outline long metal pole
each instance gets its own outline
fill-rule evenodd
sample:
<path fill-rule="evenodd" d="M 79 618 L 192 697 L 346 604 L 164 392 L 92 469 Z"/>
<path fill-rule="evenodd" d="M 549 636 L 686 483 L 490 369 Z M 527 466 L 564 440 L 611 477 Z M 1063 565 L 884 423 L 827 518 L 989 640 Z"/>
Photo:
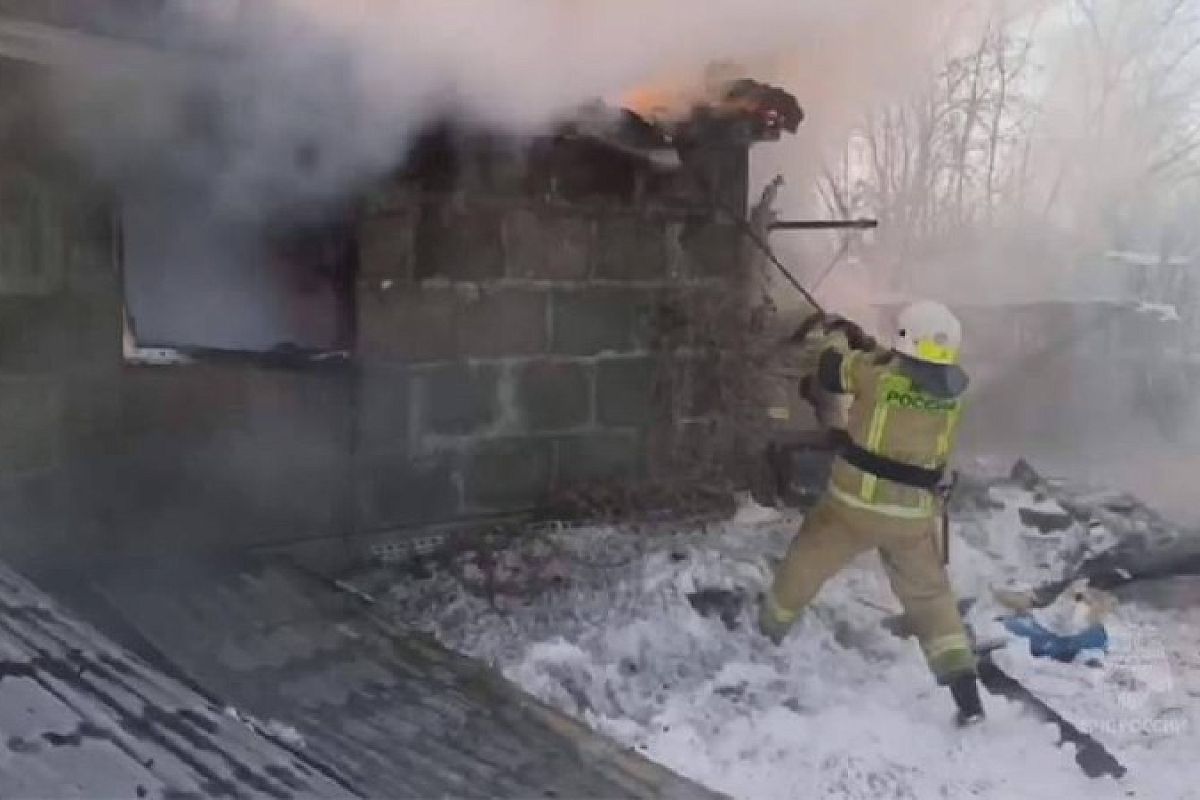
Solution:
<path fill-rule="evenodd" d="M 768 226 L 770 231 L 815 230 L 868 230 L 877 228 L 879 224 L 877 219 L 865 219 L 842 220 L 806 220 L 780 221 L 772 223 Z"/>

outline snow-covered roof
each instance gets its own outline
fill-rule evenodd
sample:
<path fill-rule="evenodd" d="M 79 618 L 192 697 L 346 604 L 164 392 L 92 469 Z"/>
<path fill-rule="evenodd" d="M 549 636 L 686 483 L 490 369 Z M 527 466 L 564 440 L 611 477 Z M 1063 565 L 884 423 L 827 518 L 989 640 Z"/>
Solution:
<path fill-rule="evenodd" d="M 483 664 L 452 653 L 421 633 L 385 624 L 371 613 L 371 597 L 351 594 L 286 562 L 200 565 L 195 558 L 185 563 L 137 564 L 125 572 L 94 579 L 99 592 L 156 652 L 227 702 L 294 731 L 305 754 L 361 796 L 375 798 L 491 797 L 496 798 L 575 797 L 710 798 L 714 795 L 610 741 L 526 695 Z"/>
<path fill-rule="evenodd" d="M 254 729 L 242 718 L 231 715 L 177 681 L 165 676 L 89 627 L 70 617 L 32 585 L 0 563 L 0 798 L 103 798 L 226 797 L 249 798 L 344 797 L 350 793 L 312 767 L 303 756 Z"/>

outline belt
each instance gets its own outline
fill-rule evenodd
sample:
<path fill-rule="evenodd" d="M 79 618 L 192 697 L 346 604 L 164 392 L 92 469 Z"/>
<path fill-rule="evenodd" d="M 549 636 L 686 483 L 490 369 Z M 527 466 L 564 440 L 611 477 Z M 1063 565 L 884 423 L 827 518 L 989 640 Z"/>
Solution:
<path fill-rule="evenodd" d="M 861 471 L 900 485 L 933 491 L 943 480 L 945 471 L 944 467 L 932 468 L 921 467 L 894 460 L 871 452 L 848 440 L 842 440 L 839 454 L 846 462 Z"/>

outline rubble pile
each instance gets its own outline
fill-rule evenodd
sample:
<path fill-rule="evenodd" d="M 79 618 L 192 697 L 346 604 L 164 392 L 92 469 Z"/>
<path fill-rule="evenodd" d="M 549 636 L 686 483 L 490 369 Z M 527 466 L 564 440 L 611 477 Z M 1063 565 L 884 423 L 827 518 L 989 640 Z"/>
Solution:
<path fill-rule="evenodd" d="M 1114 589 L 1144 580 L 1184 575 L 1200 575 L 1200 533 L 1175 525 L 1130 493 L 1072 484 L 1044 476 L 1022 459 L 1005 476 L 965 476 L 960 479 L 952 503 L 952 517 L 962 537 L 987 550 L 1007 549 L 1009 558 L 1025 581 L 1036 576 L 1039 603 L 1049 603 L 1069 584 L 1082 578 L 1095 588 Z M 1016 533 L 1017 537 L 998 537 L 984 527 L 999 524 Z"/>
<path fill-rule="evenodd" d="M 847 798 L 953 796 L 1046 798 L 1190 797 L 1189 768 L 1199 734 L 1185 698 L 1200 687 L 1194 652 L 1197 606 L 1159 610 L 1123 598 L 1102 620 L 1111 635 L 1111 650 L 1068 662 L 1036 656 L 999 621 L 1012 611 L 996 600 L 996 590 L 1029 588 L 1031 614 L 1051 628 L 1065 589 L 1097 567 L 1164 544 L 1186 549 L 1191 537 L 1130 496 L 1067 485 L 1020 463 L 995 475 L 978 469 L 962 478 L 953 506 L 951 575 L 981 643 L 1000 639 L 991 655 L 1007 681 L 1057 715 L 1058 727 L 1029 712 L 1029 702 L 989 693 L 987 736 L 964 737 L 952 727 L 949 701 L 935 694 L 918 647 L 890 632 L 886 624 L 898 611 L 876 557 L 868 554 L 827 584 L 785 645 L 777 648 L 753 629 L 753 602 L 800 523 L 800 515 L 746 504 L 726 523 L 632 532 L 615 526 L 581 528 L 545 526 L 479 540 L 423 562 L 379 567 L 356 578 L 356 585 L 378 598 L 377 610 L 396 622 L 431 632 L 446 645 L 492 664 L 523 689 L 622 742 L 710 787 L 737 797 L 839 796 Z M 1064 727 L 1093 745 L 1093 758 L 1061 745 Z"/>

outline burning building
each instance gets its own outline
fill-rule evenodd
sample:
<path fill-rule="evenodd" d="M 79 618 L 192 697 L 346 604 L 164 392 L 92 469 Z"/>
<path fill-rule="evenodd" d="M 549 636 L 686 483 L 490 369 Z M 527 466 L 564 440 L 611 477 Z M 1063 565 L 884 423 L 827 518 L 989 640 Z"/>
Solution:
<path fill-rule="evenodd" d="M 721 98 L 665 120 L 597 104 L 541 137 L 514 137 L 448 120 L 428 128 L 392 175 L 315 213 L 219 219 L 195 197 L 157 185 L 121 193 L 93 180 L 57 147 L 42 99 L 52 70 L 80 66 L 67 53 L 135 47 L 125 41 L 78 29 L 69 4 L 0 2 L 4 154 L 0 223 L 0 365 L 5 411 L 0 427 L 0 543 L 5 556 L 30 563 L 148 553 L 288 547 L 322 560 L 409 547 L 416 535 L 535 510 L 576 486 L 646 479 L 663 436 L 703 436 L 714 413 L 711 367 L 720 358 L 710 337 L 673 338 L 698 298 L 730 298 L 744 273 L 743 235 L 750 146 L 795 130 L 804 115 L 787 92 L 748 80 L 729 82 Z"/>
<path fill-rule="evenodd" d="M 315 204 L 219 209 L 179 172 L 107 179 L 67 144 L 54 103 L 56 79 L 99 59 L 129 59 L 147 69 L 164 68 L 158 42 L 136 43 L 167 3 L 0 2 L 0 596 L 11 612 L 0 638 L 0 726 L 12 731 L 0 786 L 19 795 L 82 791 L 134 796 L 335 794 L 343 796 L 709 796 L 706 791 L 577 725 L 476 664 L 364 612 L 364 599 L 330 577 L 355 560 L 407 554 L 446 534 L 523 521 L 587 487 L 636 486 L 670 469 L 688 440 L 711 442 L 720 428 L 713 374 L 730 361 L 700 312 L 713 305 L 741 309 L 748 149 L 800 123 L 791 98 L 756 84 L 731 85 L 728 104 L 704 104 L 678 119 L 657 122 L 627 109 L 592 106 L 542 135 L 517 137 L 449 115 L 427 127 L 389 173 Z M 202 93 L 183 105 L 179 158 L 183 163 L 225 136 Z M 304 142 L 286 155 L 299 171 L 318 169 L 328 154 Z M 2 564 L 16 565 L 105 634 L 89 628 Z"/>

